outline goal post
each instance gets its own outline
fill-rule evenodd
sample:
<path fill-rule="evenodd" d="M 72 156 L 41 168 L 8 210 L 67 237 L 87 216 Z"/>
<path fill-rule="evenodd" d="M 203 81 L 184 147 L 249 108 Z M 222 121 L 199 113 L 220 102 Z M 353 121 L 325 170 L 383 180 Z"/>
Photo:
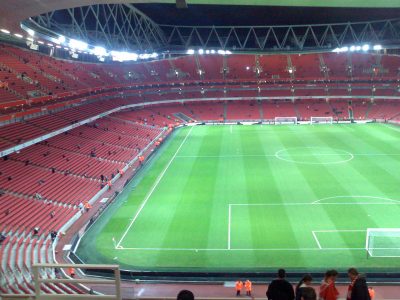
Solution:
<path fill-rule="evenodd" d="M 275 117 L 275 125 L 282 125 L 293 124 L 297 124 L 297 117 Z"/>
<path fill-rule="evenodd" d="M 333 124 L 333 117 L 329 116 L 329 117 L 327 116 L 325 117 L 311 117 L 310 120 L 310 124 Z"/>
<path fill-rule="evenodd" d="M 369 257 L 400 257 L 400 228 L 368 228 L 366 236 L 366 250 Z"/>

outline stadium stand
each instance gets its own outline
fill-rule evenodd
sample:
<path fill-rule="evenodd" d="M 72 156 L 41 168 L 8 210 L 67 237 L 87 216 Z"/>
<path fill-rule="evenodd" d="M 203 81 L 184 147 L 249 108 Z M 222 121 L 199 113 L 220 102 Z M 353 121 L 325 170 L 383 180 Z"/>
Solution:
<path fill-rule="evenodd" d="M 101 176 L 111 179 L 150 146 L 143 155 L 150 154 L 158 137 L 166 135 L 165 128 L 193 121 L 271 120 L 278 116 L 297 117 L 301 120 L 309 120 L 311 116 L 333 116 L 337 119 L 348 119 L 349 101 L 340 96 L 360 96 L 352 101 L 355 119 L 379 119 L 400 121 L 400 103 L 387 97 L 400 95 L 394 83 L 372 82 L 367 80 L 392 80 L 397 78 L 399 72 L 394 66 L 400 62 L 399 57 L 384 55 L 380 57 L 368 54 L 253 55 L 229 56 L 191 56 L 140 64 L 96 64 L 67 61 L 49 57 L 12 46 L 0 44 L 0 81 L 8 84 L 0 90 L 0 103 L 8 103 L 19 112 L 27 114 L 18 117 L 7 109 L 0 112 L 10 118 L 0 126 L 0 150 L 9 149 L 75 124 L 79 126 L 25 147 L 1 158 L 0 163 L 0 232 L 6 237 L 0 247 L 1 293 L 32 293 L 32 262 L 53 262 L 51 231 L 59 232 L 79 211 L 78 205 L 93 198 L 107 182 Z M 85 293 L 81 288 L 70 284 L 49 284 L 41 286 L 44 293 Z M 13 106 L 17 100 L 33 101 L 40 96 L 56 95 L 60 98 L 49 98 L 38 100 L 37 109 L 31 112 L 22 106 Z M 123 106 L 163 100 L 177 100 L 173 103 L 143 106 L 107 113 Z M 42 275 L 52 278 L 58 275 L 46 270 Z M 326 78 L 342 82 L 315 83 Z M 269 85 L 258 82 L 259 77 L 269 81 Z M 77 123 L 93 117 L 100 117 L 82 124 Z M 204 86 L 192 81 L 204 80 Z M 241 84 L 245 80 L 253 81 L 247 85 Z M 29 102 L 29 110 L 36 107 Z M 384 97 L 370 101 L 375 96 Z M 354 80 L 366 81 L 354 84 Z M 50 107 L 56 103 L 65 105 Z M 172 85 L 160 86 L 168 82 Z"/>

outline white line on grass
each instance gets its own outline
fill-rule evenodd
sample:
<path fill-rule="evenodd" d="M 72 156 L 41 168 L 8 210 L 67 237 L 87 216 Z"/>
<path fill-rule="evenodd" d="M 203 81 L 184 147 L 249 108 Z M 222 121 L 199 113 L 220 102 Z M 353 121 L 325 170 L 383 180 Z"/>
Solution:
<path fill-rule="evenodd" d="M 233 126 L 231 124 L 230 128 L 230 132 L 232 135 L 233 130 Z"/>
<path fill-rule="evenodd" d="M 391 202 L 387 203 L 383 202 L 353 202 L 323 203 L 315 203 L 301 202 L 299 203 L 255 203 L 239 204 L 241 203 L 235 204 L 231 204 L 229 205 L 236 206 L 305 206 L 312 205 L 310 206 L 321 205 L 399 205 L 399 203 L 397 202 Z"/>
<path fill-rule="evenodd" d="M 165 174 L 171 164 L 186 141 L 194 127 L 191 127 L 191 128 L 178 148 L 166 166 L 161 173 L 160 173 L 152 187 L 146 196 L 131 222 L 119 241 L 116 246 L 117 249 L 121 249 L 120 246 L 121 243 L 136 220 L 144 207 L 156 188 Z"/>
<path fill-rule="evenodd" d="M 231 206 L 229 203 L 228 214 L 228 248 L 230 251 L 231 247 Z"/>
<path fill-rule="evenodd" d="M 127 248 L 121 247 L 116 250 L 125 250 L 148 251 L 194 251 L 192 252 L 201 251 L 336 251 L 340 250 L 345 251 L 349 250 L 352 251 L 357 250 L 361 250 L 365 251 L 365 248 L 320 248 L 322 249 L 316 247 L 312 248 L 254 248 L 234 248 L 230 249 L 222 248 L 209 248 L 211 249 L 203 248 L 147 248 Z M 393 249 L 398 249 L 397 247 Z"/>
<path fill-rule="evenodd" d="M 254 155 L 248 154 L 250 155 L 242 154 L 235 154 L 233 155 L 178 155 L 177 158 L 231 158 L 252 157 L 276 157 L 276 155 L 274 154 L 252 154 Z M 394 153 L 390 154 L 382 153 L 360 153 L 356 154 L 352 153 L 353 156 L 364 156 L 368 157 L 369 156 L 373 157 L 378 156 L 400 156 L 400 153 Z M 291 157 L 308 157 L 329 156 L 337 156 L 341 154 L 333 153 L 321 153 L 319 154 L 292 154 Z"/>
<path fill-rule="evenodd" d="M 322 250 L 322 248 L 318 239 L 315 233 L 315 231 L 312 231 L 312 234 L 320 250 L 321 248 Z"/>

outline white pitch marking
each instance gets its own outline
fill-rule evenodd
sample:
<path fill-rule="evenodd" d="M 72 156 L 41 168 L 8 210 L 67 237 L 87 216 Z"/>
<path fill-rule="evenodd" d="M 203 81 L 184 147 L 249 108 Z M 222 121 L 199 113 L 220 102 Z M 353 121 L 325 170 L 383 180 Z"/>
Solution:
<path fill-rule="evenodd" d="M 353 202 L 349 202 L 329 203 L 324 203 L 314 202 L 310 203 L 306 202 L 301 202 L 297 203 L 255 203 L 239 204 L 241 203 L 235 204 L 231 204 L 229 205 L 236 206 L 305 206 L 312 205 L 310 206 L 317 205 L 399 205 L 399 203 L 395 202 L 396 203 L 391 202 L 387 203 L 379 202 L 359 202 L 357 203 Z"/>
<path fill-rule="evenodd" d="M 320 250 L 321 248 L 322 250 L 322 248 L 318 239 L 315 233 L 315 231 L 312 231 L 312 234 Z"/>
<path fill-rule="evenodd" d="M 242 154 L 235 154 L 231 155 L 179 155 L 178 154 L 177 158 L 231 158 L 252 157 L 276 157 L 276 155 L 274 154 L 256 154 L 250 155 Z M 368 157 L 369 156 L 373 157 L 378 156 L 400 156 L 400 153 L 389 154 L 381 153 L 359 153 L 357 154 L 353 153 L 352 155 L 355 157 L 360 156 L 364 156 Z M 295 157 L 315 157 L 322 156 L 320 157 L 327 156 L 336 156 L 340 154 L 330 153 L 325 153 L 317 154 L 319 153 L 315 154 L 294 154 L 290 156 Z"/>
<path fill-rule="evenodd" d="M 229 203 L 228 214 L 228 250 L 232 249 L 231 248 L 231 206 Z"/>
<path fill-rule="evenodd" d="M 130 223 L 128 227 L 122 236 L 120 240 L 116 246 L 116 248 L 118 248 L 128 232 L 138 217 L 144 207 L 154 191 L 160 182 L 164 175 L 182 147 L 186 141 L 194 127 L 191 127 L 191 128 L 178 148 L 175 153 L 166 166 L 157 178 L 151 189 L 147 195 L 146 196 L 139 209 Z"/>
<path fill-rule="evenodd" d="M 231 135 L 233 131 L 233 126 L 231 124 L 230 126 L 230 131 Z"/>
<path fill-rule="evenodd" d="M 365 248 L 318 248 L 313 248 L 260 248 L 256 249 L 250 248 L 231 248 L 233 249 L 219 248 L 202 249 L 196 248 L 118 248 L 118 250 L 126 250 L 147 251 L 196 251 L 194 250 L 203 251 L 332 251 L 345 250 L 343 251 L 352 250 L 350 251 L 357 250 L 361 250 L 365 251 Z M 392 249 L 398 249 L 397 247 Z"/>
<path fill-rule="evenodd" d="M 351 229 L 347 230 L 315 230 L 312 232 L 323 233 L 340 232 L 366 232 L 367 230 L 360 229 L 356 229 L 352 230 Z"/>
<path fill-rule="evenodd" d="M 391 202 L 400 203 L 400 200 L 396 200 L 394 199 L 376 196 L 370 196 L 364 195 L 362 196 L 337 196 L 322 198 L 311 203 L 314 204 L 325 204 L 320 202 L 323 202 L 321 201 L 336 199 L 355 198 L 366 199 L 370 199 L 387 201 Z M 363 203 L 354 203 L 357 204 L 365 204 Z M 386 203 L 389 204 L 391 203 Z"/>

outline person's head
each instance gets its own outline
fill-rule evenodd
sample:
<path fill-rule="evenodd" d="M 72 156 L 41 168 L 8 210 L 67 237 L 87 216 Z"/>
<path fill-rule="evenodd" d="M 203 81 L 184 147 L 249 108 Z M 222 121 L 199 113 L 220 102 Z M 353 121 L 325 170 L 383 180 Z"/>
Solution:
<path fill-rule="evenodd" d="M 286 271 L 283 269 L 279 269 L 278 272 L 278 278 L 282 279 L 286 277 Z"/>
<path fill-rule="evenodd" d="M 194 300 L 194 295 L 191 291 L 187 290 L 181 290 L 178 294 L 177 296 L 177 300 Z"/>
<path fill-rule="evenodd" d="M 302 278 L 297 285 L 296 289 L 300 288 L 304 283 L 307 286 L 311 284 L 312 280 L 312 276 L 309 274 L 305 274 Z"/>
<path fill-rule="evenodd" d="M 336 270 L 332 269 L 333 270 L 328 270 L 325 274 L 325 280 L 328 281 L 335 281 L 338 275 L 338 272 Z"/>
<path fill-rule="evenodd" d="M 302 295 L 301 299 L 304 300 L 316 300 L 317 298 L 315 290 L 311 287 L 307 287 L 302 290 Z"/>
<path fill-rule="evenodd" d="M 348 272 L 347 272 L 350 279 L 353 280 L 357 277 L 359 273 L 358 273 L 357 269 L 353 268 L 348 269 Z"/>

